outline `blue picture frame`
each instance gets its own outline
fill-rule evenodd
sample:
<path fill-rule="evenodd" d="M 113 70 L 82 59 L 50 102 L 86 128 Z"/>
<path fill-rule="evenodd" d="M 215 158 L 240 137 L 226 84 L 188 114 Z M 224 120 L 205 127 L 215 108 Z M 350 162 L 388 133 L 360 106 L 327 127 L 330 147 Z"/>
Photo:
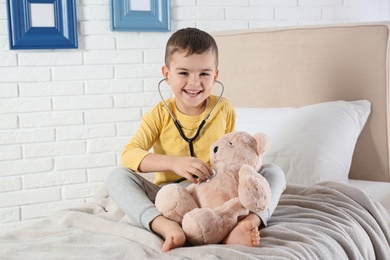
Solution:
<path fill-rule="evenodd" d="M 76 9 L 76 0 L 7 0 L 8 27 L 9 33 L 10 50 L 25 49 L 60 49 L 77 48 L 78 46 L 77 24 Z M 53 4 L 53 10 L 54 22 L 53 26 L 33 26 L 31 8 L 32 10 L 32 4 Z"/>
<path fill-rule="evenodd" d="M 150 31 L 165 32 L 170 31 L 170 0 L 150 0 L 150 10 L 131 10 L 130 6 L 132 0 L 110 0 L 110 11 L 111 31 Z"/>

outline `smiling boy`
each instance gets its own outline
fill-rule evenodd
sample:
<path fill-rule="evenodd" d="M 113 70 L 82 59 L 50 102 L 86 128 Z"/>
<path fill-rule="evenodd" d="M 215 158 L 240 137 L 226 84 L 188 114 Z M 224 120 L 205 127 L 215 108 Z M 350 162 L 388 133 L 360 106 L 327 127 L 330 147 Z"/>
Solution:
<path fill-rule="evenodd" d="M 122 155 L 122 166 L 110 174 L 106 180 L 106 184 L 108 192 L 126 214 L 141 226 L 162 236 L 165 240 L 162 247 L 163 252 L 185 245 L 186 241 L 184 232 L 179 224 L 164 217 L 156 209 L 154 203 L 156 195 L 161 186 L 172 182 L 182 177 L 190 181 L 181 184 L 198 183 L 197 179 L 204 180 L 213 173 L 210 167 L 209 146 L 223 135 L 234 130 L 236 116 L 233 107 L 227 99 L 222 98 L 214 109 L 199 136 L 193 143 L 195 156 L 190 156 L 188 144 L 180 135 L 164 103 L 160 102 L 143 116 L 139 129 L 124 148 Z M 195 28 L 180 29 L 172 35 L 167 43 L 165 57 L 165 64 L 162 68 L 162 74 L 175 96 L 166 100 L 167 105 L 174 116 L 179 121 L 185 135 L 191 137 L 195 135 L 200 124 L 217 102 L 218 97 L 211 94 L 214 84 L 218 77 L 218 50 L 215 40 L 207 33 Z M 224 240 L 225 244 L 240 244 L 250 246 L 256 246 L 260 244 L 260 239 L 258 227 L 267 221 L 277 204 L 283 188 L 284 173 L 276 165 L 265 165 L 260 172 L 269 182 L 272 190 L 274 182 L 277 186 L 272 194 L 272 201 L 269 209 L 261 213 L 252 213 L 240 222 Z M 147 181 L 135 172 L 156 172 L 154 184 Z M 269 180 L 266 176 L 272 176 L 276 181 Z M 149 152 L 152 147 L 154 152 Z"/>

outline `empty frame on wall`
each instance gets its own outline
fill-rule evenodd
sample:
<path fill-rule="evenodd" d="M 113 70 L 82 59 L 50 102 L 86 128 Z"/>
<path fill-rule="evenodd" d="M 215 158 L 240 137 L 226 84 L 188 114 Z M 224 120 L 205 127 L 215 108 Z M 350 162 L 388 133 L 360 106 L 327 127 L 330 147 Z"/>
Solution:
<path fill-rule="evenodd" d="M 111 30 L 116 31 L 170 31 L 170 0 L 110 0 L 110 10 Z"/>
<path fill-rule="evenodd" d="M 7 8 L 9 35 L 10 49 L 51 49 L 78 48 L 76 8 L 76 0 L 7 0 Z"/>

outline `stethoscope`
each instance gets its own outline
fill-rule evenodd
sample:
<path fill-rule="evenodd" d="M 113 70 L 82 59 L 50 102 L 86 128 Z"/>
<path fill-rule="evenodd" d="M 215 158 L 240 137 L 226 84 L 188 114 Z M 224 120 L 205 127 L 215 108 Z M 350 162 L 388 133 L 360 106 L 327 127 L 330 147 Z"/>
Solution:
<path fill-rule="evenodd" d="M 167 80 L 167 78 L 163 78 L 165 79 L 160 80 L 158 84 L 158 91 L 163 102 L 165 107 L 169 113 L 180 135 L 189 145 L 190 155 L 195 158 L 194 146 L 193 148 L 193 143 L 198 137 L 203 127 L 213 111 L 220 101 L 223 95 L 224 91 L 224 85 L 219 81 L 214 81 L 219 84 L 220 84 L 222 89 L 217 101 L 212 108 L 205 118 L 202 121 L 198 127 L 197 131 L 194 136 L 190 138 L 186 136 L 179 121 L 178 121 L 169 108 L 167 103 L 162 95 L 160 88 L 161 83 Z M 216 175 L 216 171 L 214 170 L 213 169 L 213 174 L 208 177 L 204 182 L 207 182 L 211 180 Z M 187 179 L 183 177 L 173 182 L 178 183 L 183 181 Z"/>

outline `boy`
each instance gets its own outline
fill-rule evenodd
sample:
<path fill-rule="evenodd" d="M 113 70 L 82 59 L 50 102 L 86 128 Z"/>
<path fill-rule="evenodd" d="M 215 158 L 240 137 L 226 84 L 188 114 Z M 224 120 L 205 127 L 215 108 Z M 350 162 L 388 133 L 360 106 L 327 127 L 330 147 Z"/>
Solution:
<path fill-rule="evenodd" d="M 204 180 L 213 173 L 209 165 L 209 148 L 211 144 L 225 134 L 234 130 L 235 120 L 236 115 L 232 106 L 226 99 L 222 98 L 213 111 L 198 137 L 193 143 L 195 156 L 189 156 L 188 142 L 182 139 L 170 115 L 162 101 L 143 116 L 139 130 L 125 147 L 122 156 L 122 166 L 108 176 L 106 183 L 108 192 L 126 214 L 145 228 L 162 236 L 166 240 L 161 248 L 164 252 L 184 245 L 186 241 L 184 232 L 179 224 L 166 218 L 159 213 L 153 204 L 160 186 L 184 177 L 193 183 L 198 183 L 197 179 Z M 162 68 L 162 73 L 167 83 L 171 87 L 174 97 L 166 100 L 168 107 L 180 123 L 186 136 L 194 137 L 200 123 L 210 111 L 217 101 L 218 97 L 211 95 L 212 88 L 218 77 L 218 49 L 215 41 L 209 34 L 194 28 L 186 28 L 175 32 L 167 42 L 165 57 L 165 64 Z M 272 192 L 272 202 L 268 210 L 257 214 L 253 213 L 241 220 L 223 242 L 227 244 L 241 244 L 251 246 L 257 246 L 260 242 L 258 227 L 266 222 L 277 205 L 280 196 L 285 186 L 284 174 L 276 165 L 264 165 L 260 173 L 269 181 Z M 135 172 L 156 172 L 154 185 L 147 181 Z M 148 151 L 153 147 L 154 153 Z M 184 181 L 183 185 L 190 184 Z"/>

